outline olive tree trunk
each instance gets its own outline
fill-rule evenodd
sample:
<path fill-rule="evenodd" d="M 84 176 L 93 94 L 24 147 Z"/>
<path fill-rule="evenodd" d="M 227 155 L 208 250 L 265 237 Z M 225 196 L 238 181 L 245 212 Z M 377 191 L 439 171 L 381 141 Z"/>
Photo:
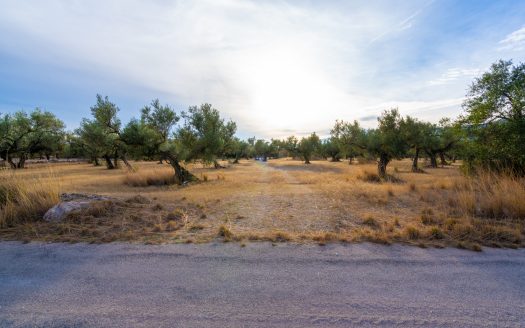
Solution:
<path fill-rule="evenodd" d="M 134 171 L 134 168 L 133 167 L 128 161 L 125 153 L 123 153 L 120 157 L 123 162 L 129 171 Z"/>
<path fill-rule="evenodd" d="M 412 172 L 419 172 L 418 163 L 420 149 L 418 148 L 416 148 L 415 151 L 415 153 L 412 164 Z"/>
<path fill-rule="evenodd" d="M 214 163 L 214 168 L 216 169 L 220 169 L 225 168 L 224 166 L 220 165 L 220 163 L 216 160 L 214 160 L 213 165 Z"/>
<path fill-rule="evenodd" d="M 440 159 L 440 163 L 442 167 L 446 165 L 448 165 L 448 164 L 445 158 L 445 154 L 442 152 L 440 152 L 439 155 Z"/>
<path fill-rule="evenodd" d="M 378 161 L 378 174 L 380 178 L 385 179 L 387 176 L 386 169 L 389 162 L 390 161 L 387 155 L 385 154 L 381 154 Z"/>
<path fill-rule="evenodd" d="M 436 168 L 438 167 L 437 162 L 436 156 L 435 154 L 431 154 L 430 157 L 430 165 L 432 168 Z"/>
<path fill-rule="evenodd" d="M 183 167 L 181 166 L 179 161 L 176 155 L 169 153 L 164 153 L 163 156 L 166 161 L 171 165 L 174 171 L 175 177 L 175 181 L 178 185 L 182 185 L 192 181 L 196 181 L 199 179 Z"/>
<path fill-rule="evenodd" d="M 310 161 L 310 156 L 307 154 L 303 154 L 304 162 L 304 164 L 311 164 Z"/>
<path fill-rule="evenodd" d="M 108 169 L 115 169 L 115 167 L 112 161 L 111 160 L 110 156 L 106 154 L 106 155 L 103 156 L 104 160 L 106 161 L 106 165 Z"/>

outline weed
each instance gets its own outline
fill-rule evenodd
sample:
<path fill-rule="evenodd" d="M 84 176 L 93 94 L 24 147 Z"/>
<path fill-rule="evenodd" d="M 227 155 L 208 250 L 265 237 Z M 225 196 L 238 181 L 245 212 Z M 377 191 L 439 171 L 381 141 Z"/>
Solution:
<path fill-rule="evenodd" d="M 160 232 L 164 231 L 164 228 L 162 224 L 155 224 L 153 227 L 152 231 L 155 232 Z"/>
<path fill-rule="evenodd" d="M 166 231 L 173 231 L 178 230 L 181 226 L 181 222 L 176 221 L 172 220 L 171 220 L 167 222 L 166 227 Z"/>
<path fill-rule="evenodd" d="M 444 238 L 444 234 L 441 229 L 440 229 L 437 227 L 432 227 L 429 232 L 429 238 L 432 239 L 442 239 Z"/>
<path fill-rule="evenodd" d="M 436 222 L 433 215 L 434 214 L 432 209 L 430 208 L 426 208 L 422 210 L 422 211 L 420 219 L 421 223 L 425 225 L 435 224 Z"/>
<path fill-rule="evenodd" d="M 218 235 L 223 238 L 225 242 L 231 241 L 233 237 L 233 234 L 229 228 L 224 225 L 219 226 L 219 230 Z"/>
<path fill-rule="evenodd" d="M 416 227 L 412 226 L 407 226 L 405 229 L 405 235 L 408 239 L 413 240 L 419 239 L 421 234 L 419 230 Z"/>
<path fill-rule="evenodd" d="M 201 224 L 193 224 L 187 229 L 191 232 L 197 232 L 201 230 L 205 229 L 205 226 Z"/>
<path fill-rule="evenodd" d="M 372 217 L 370 216 L 363 220 L 362 224 L 366 225 L 375 229 L 379 227 L 379 223 Z"/>
<path fill-rule="evenodd" d="M 181 221 L 186 221 L 188 220 L 188 216 L 186 211 L 185 210 L 180 208 L 177 208 L 167 214 L 165 218 L 166 220 Z"/>

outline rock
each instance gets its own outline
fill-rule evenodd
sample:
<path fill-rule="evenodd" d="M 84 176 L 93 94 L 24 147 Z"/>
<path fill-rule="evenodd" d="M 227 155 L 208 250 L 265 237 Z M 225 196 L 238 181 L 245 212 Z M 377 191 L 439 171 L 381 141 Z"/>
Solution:
<path fill-rule="evenodd" d="M 61 201 L 65 202 L 74 201 L 94 201 L 107 200 L 111 200 L 112 198 L 107 196 L 92 194 L 70 193 L 64 193 L 60 195 L 60 197 Z"/>
<path fill-rule="evenodd" d="M 110 200 L 111 198 L 106 196 L 72 193 L 65 193 L 60 196 L 62 201 L 58 204 L 54 206 L 45 213 L 43 219 L 48 222 L 59 222 L 65 219 L 69 213 L 79 210 L 83 210 L 89 208 L 92 202 L 106 200 Z"/>

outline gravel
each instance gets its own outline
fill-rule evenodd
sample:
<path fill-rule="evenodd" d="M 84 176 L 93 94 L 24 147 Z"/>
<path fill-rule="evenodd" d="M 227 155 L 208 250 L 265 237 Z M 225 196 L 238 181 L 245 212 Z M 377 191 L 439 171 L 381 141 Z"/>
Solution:
<path fill-rule="evenodd" d="M 0 327 L 261 327 L 303 327 L 308 326 L 331 327 L 368 326 L 431 327 L 525 327 L 525 250 L 486 249 L 481 253 L 455 249 L 424 249 L 400 245 L 384 246 L 371 244 L 337 245 L 325 246 L 255 243 L 242 247 L 237 244 L 159 245 L 106 244 L 102 245 L 0 242 Z"/>

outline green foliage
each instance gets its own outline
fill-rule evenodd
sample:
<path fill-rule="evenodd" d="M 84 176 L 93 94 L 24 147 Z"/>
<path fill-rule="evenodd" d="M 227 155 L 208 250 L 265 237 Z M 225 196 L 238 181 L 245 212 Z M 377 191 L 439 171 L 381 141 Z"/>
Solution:
<path fill-rule="evenodd" d="M 255 156 L 260 158 L 264 161 L 266 161 L 269 156 L 271 152 L 271 148 L 269 143 L 266 141 L 262 139 L 257 139 L 254 143 L 254 152 Z"/>
<path fill-rule="evenodd" d="M 338 151 L 338 156 L 341 158 L 347 158 L 351 159 L 358 155 L 362 155 L 366 150 L 366 131 L 360 127 L 359 123 L 355 120 L 353 123 L 337 120 L 331 131 L 331 136 L 330 140 L 334 147 L 337 147 Z"/>
<path fill-rule="evenodd" d="M 402 158 L 406 153 L 408 146 L 402 129 L 403 123 L 402 119 L 397 108 L 396 108 L 383 112 L 380 118 L 378 118 L 378 128 L 374 130 L 370 130 L 366 133 L 367 139 L 366 149 L 370 153 L 377 156 L 386 158 L 387 162 L 395 158 Z"/>
<path fill-rule="evenodd" d="M 500 60 L 492 65 L 490 70 L 475 80 L 470 88 L 463 106 L 466 112 L 461 121 L 466 138 L 464 150 L 468 165 L 472 167 L 479 165 L 487 167 L 502 169 L 510 169 L 525 175 L 525 63 L 513 66 L 511 61 Z"/>
<path fill-rule="evenodd" d="M 320 154 L 323 158 L 328 159 L 326 158 L 331 158 L 331 161 L 335 162 L 340 160 L 341 158 L 341 148 L 338 144 L 338 140 L 333 138 L 331 138 L 321 141 L 320 148 Z"/>
<path fill-rule="evenodd" d="M 314 154 L 318 153 L 320 149 L 320 145 L 321 145 L 319 137 L 317 136 L 315 132 L 310 135 L 311 136 L 305 137 L 303 137 L 299 143 L 297 148 L 299 153 L 300 153 L 304 160 L 305 164 L 310 164 L 310 160 Z"/>
<path fill-rule="evenodd" d="M 234 137 L 237 128 L 235 122 L 231 121 L 226 122 L 221 118 L 218 110 L 213 108 L 210 104 L 204 103 L 200 107 L 194 106 L 190 107 L 187 112 L 181 113 L 184 120 L 184 126 L 177 131 L 176 137 L 187 151 L 187 160 L 194 160 L 199 159 L 206 163 L 214 163 L 217 168 L 218 165 L 217 160 L 232 151 L 235 142 Z"/>
<path fill-rule="evenodd" d="M 37 108 L 29 114 L 22 111 L 17 112 L 12 115 L 6 114 L 0 116 L 0 157 L 9 162 L 12 168 L 23 168 L 26 159 L 36 154 L 44 154 L 48 157 L 52 154 L 56 155 L 64 148 L 64 137 L 65 135 L 63 122 L 57 118 L 51 113 Z M 19 158 L 16 164 L 13 158 Z"/>
<path fill-rule="evenodd" d="M 108 156 L 113 153 L 115 142 L 115 135 L 106 133 L 104 127 L 100 125 L 97 121 L 85 119 L 82 119 L 80 126 L 75 132 L 79 137 L 79 142 L 89 158 L 94 159 L 99 157 Z"/>
<path fill-rule="evenodd" d="M 365 130 L 355 121 L 352 123 L 347 123 L 343 121 L 337 121 L 331 132 L 331 138 L 337 141 L 344 153 L 351 156 L 358 153 L 365 153 L 378 159 L 378 173 L 380 177 L 386 177 L 386 167 L 391 160 L 395 158 L 401 158 L 406 155 L 409 148 L 407 140 L 407 134 L 403 128 L 407 125 L 401 117 L 397 108 L 382 112 L 381 118 L 378 118 L 378 129 L 373 129 Z"/>
<path fill-rule="evenodd" d="M 291 136 L 287 138 L 287 139 L 283 141 L 283 145 L 284 149 L 288 152 L 288 156 L 294 157 L 298 157 L 299 155 L 298 146 L 299 148 L 299 141 L 295 136 Z"/>

